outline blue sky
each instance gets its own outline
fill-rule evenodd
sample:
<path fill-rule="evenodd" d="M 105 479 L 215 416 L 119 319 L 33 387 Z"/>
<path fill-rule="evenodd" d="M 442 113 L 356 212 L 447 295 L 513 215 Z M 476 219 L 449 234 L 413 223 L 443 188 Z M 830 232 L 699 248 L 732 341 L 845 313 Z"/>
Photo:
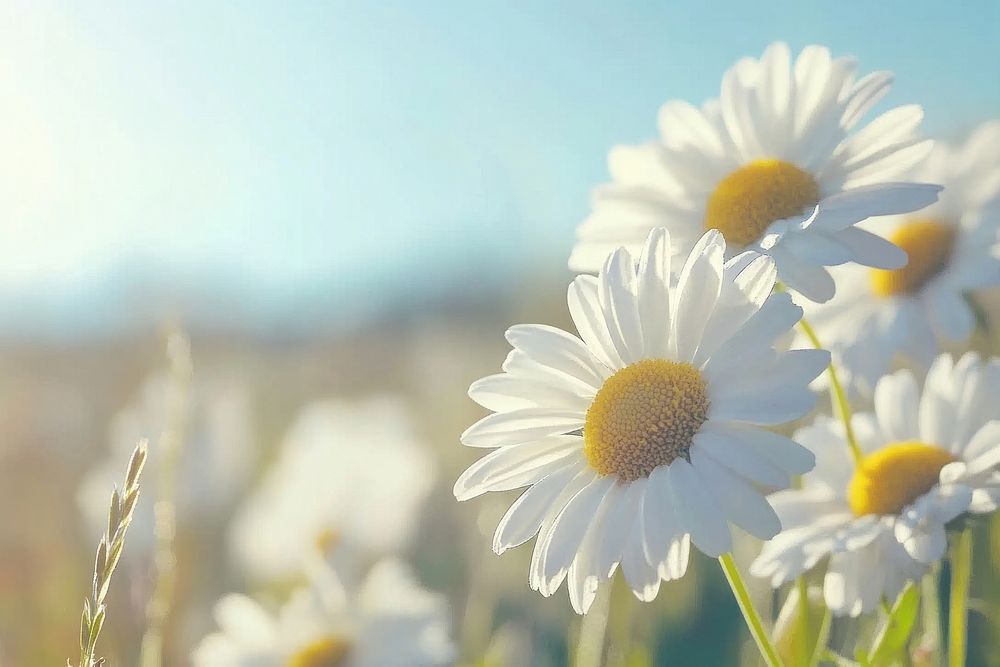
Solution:
<path fill-rule="evenodd" d="M 241 308 L 219 319 L 282 315 L 325 293 L 348 308 L 385 292 L 420 289 L 412 275 L 441 286 L 475 268 L 486 281 L 519 272 L 558 273 L 569 250 L 574 225 L 587 211 L 589 189 L 606 178 L 605 153 L 615 143 L 640 141 L 654 135 L 657 107 L 672 96 L 698 102 L 717 93 L 720 73 L 741 55 L 759 54 L 771 40 L 786 39 L 796 50 L 811 42 L 860 58 L 860 70 L 891 69 L 898 79 L 884 105 L 919 102 L 926 108 L 925 130 L 933 136 L 958 136 L 981 120 L 1000 116 L 1000 6 L 992 2 L 767 3 L 443 2 L 151 2 L 65 3 L 13 0 L 0 7 L 0 236 L 5 252 L 0 268 L 0 328 L 57 325 L 86 316 L 97 329 L 157 315 L 172 302 L 211 301 L 213 293 L 243 299 Z"/>

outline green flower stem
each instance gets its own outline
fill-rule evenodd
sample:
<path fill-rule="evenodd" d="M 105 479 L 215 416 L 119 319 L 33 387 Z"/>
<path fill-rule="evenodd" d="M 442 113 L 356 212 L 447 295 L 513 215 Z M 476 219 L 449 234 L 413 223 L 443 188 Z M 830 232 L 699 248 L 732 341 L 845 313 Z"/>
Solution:
<path fill-rule="evenodd" d="M 951 578 L 949 628 L 948 667 L 964 667 L 966 660 L 967 622 L 967 607 L 971 570 L 972 546 L 972 530 L 967 525 L 953 542 L 951 553 Z"/>
<path fill-rule="evenodd" d="M 801 576 L 796 580 L 796 593 L 798 597 L 797 622 L 796 658 L 801 665 L 807 665 L 812 652 L 809 642 L 811 629 L 810 624 L 808 585 L 805 578 Z"/>
<path fill-rule="evenodd" d="M 820 624 L 818 634 L 813 652 L 808 663 L 808 667 L 816 667 L 821 661 L 824 654 L 828 651 L 827 645 L 830 633 L 832 621 L 832 611 L 826 606 Z"/>
<path fill-rule="evenodd" d="M 938 586 L 940 562 L 931 565 L 930 572 L 923 577 L 921 583 L 922 595 L 924 602 L 921 606 L 923 618 L 923 641 L 922 648 L 930 653 L 930 664 L 935 665 L 941 664 L 941 604 Z"/>
<path fill-rule="evenodd" d="M 588 612 L 583 617 L 581 621 L 575 661 L 576 667 L 599 667 L 603 664 L 605 640 L 610 613 L 611 591 L 614 582 L 612 581 L 598 589 L 597 595 Z"/>
<path fill-rule="evenodd" d="M 762 621 L 752 602 L 749 593 L 737 568 L 731 553 L 726 553 L 719 557 L 719 561 L 741 610 L 748 628 L 756 643 L 761 655 L 768 667 L 783 667 L 783 663 L 765 631 Z"/>
<path fill-rule="evenodd" d="M 828 367 L 831 401 L 835 413 L 844 424 L 846 440 L 855 464 L 859 464 L 863 456 L 851 422 L 851 409 L 835 366 L 832 361 Z M 820 341 L 814 330 L 807 320 L 803 318 L 799 322 L 799 327 L 816 349 L 823 349 Z"/>

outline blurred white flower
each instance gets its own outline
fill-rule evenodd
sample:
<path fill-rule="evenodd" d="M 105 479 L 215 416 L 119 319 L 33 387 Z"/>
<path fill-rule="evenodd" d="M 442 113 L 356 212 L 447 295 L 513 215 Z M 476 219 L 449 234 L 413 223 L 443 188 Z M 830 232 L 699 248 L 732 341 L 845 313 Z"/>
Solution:
<path fill-rule="evenodd" d="M 161 458 L 160 441 L 164 431 L 178 426 L 170 423 L 171 405 L 178 405 L 183 412 L 183 442 L 176 479 L 176 508 L 181 521 L 210 522 L 230 508 L 246 484 L 254 463 L 253 430 L 250 399 L 246 387 L 236 380 L 220 378 L 199 378 L 187 389 L 183 388 L 167 372 L 155 374 L 146 379 L 133 402 L 116 415 L 112 423 L 108 456 L 85 475 L 77 492 L 78 503 L 93 531 L 100 532 L 106 523 L 109 495 L 137 442 L 145 437 L 150 442 L 142 500 L 137 508 L 130 533 L 128 554 L 138 557 L 148 552 L 154 543 L 153 526 L 153 506 L 158 496 L 159 474 Z"/>
<path fill-rule="evenodd" d="M 825 346 L 831 349 L 853 387 L 869 393 L 878 379 L 889 370 L 898 353 L 926 367 L 941 350 L 942 343 L 964 344 L 973 333 L 977 319 L 966 299 L 967 292 L 1000 285 L 1000 122 L 996 121 L 979 126 L 962 145 L 954 146 L 938 143 L 931 154 L 914 172 L 914 177 L 945 185 L 940 201 L 915 216 L 898 216 L 872 221 L 870 229 L 888 229 L 888 239 L 908 252 L 909 265 L 892 271 L 846 266 L 833 271 L 839 290 L 833 301 L 819 307 L 805 304 L 806 314 Z"/>
<path fill-rule="evenodd" d="M 660 111 L 661 140 L 640 146 L 616 147 L 609 156 L 612 182 L 595 191 L 593 213 L 577 230 L 578 240 L 570 259 L 571 269 L 596 271 L 610 251 L 622 244 L 635 253 L 651 228 L 663 226 L 671 231 L 674 255 L 683 259 L 707 228 L 721 230 L 732 254 L 748 248 L 773 256 L 780 280 L 813 301 L 824 302 L 835 294 L 835 284 L 825 267 L 851 263 L 894 269 L 905 264 L 905 254 L 881 238 L 854 226 L 868 217 L 916 211 L 935 201 L 940 186 L 891 182 L 926 155 L 932 145 L 914 134 L 923 116 L 920 106 L 912 105 L 891 109 L 854 134 L 848 134 L 889 89 L 893 76 L 880 71 L 856 79 L 854 58 L 832 58 L 825 47 L 807 46 L 793 63 L 787 45 L 774 42 L 759 60 L 744 57 L 723 75 L 720 99 L 707 101 L 700 110 L 685 101 L 669 101 Z"/>
<path fill-rule="evenodd" d="M 826 603 L 835 614 L 855 616 L 876 609 L 882 597 L 894 600 L 908 580 L 919 578 L 929 564 L 942 557 L 946 549 L 945 524 L 965 512 L 984 513 L 996 510 L 1000 501 L 1000 423 L 1000 359 L 983 363 L 971 352 L 954 364 L 950 355 L 938 357 L 928 375 L 922 392 L 908 369 L 882 378 L 875 391 L 875 413 L 856 414 L 852 423 L 864 455 L 857 467 L 847 452 L 842 423 L 822 416 L 794 437 L 816 454 L 817 468 L 803 477 L 803 488 L 776 492 L 770 499 L 781 520 L 782 532 L 767 544 L 750 569 L 753 575 L 770 578 L 775 588 L 816 565 L 823 557 L 831 556 L 824 586 Z"/>
<path fill-rule="evenodd" d="M 422 505 L 434 485 L 435 472 L 431 456 L 416 435 L 409 412 L 402 400 L 384 397 L 354 403 L 336 400 L 321 401 L 304 407 L 285 437 L 276 459 L 238 512 L 229 535 L 233 555 L 250 576 L 259 579 L 274 579 L 296 575 L 317 556 L 326 556 L 333 544 L 349 546 L 338 553 L 387 554 L 404 548 L 415 528 Z"/>
<path fill-rule="evenodd" d="M 191 654 L 194 667 L 426 667 L 450 664 L 456 652 L 450 637 L 450 614 L 444 597 L 421 588 L 404 564 L 392 558 L 375 564 L 357 591 L 346 594 L 336 586 L 329 590 L 318 584 L 296 590 L 275 616 L 252 598 L 238 594 L 231 594 L 221 599 L 214 608 L 219 631 L 204 638 Z"/>
<path fill-rule="evenodd" d="M 641 600 L 652 600 L 662 581 L 684 576 L 691 543 L 713 557 L 732 550 L 730 522 L 765 540 L 776 535 L 779 520 L 754 482 L 782 488 L 815 463 L 812 454 L 792 441 L 757 426 L 783 423 L 808 413 L 816 400 L 806 386 L 828 365 L 829 353 L 811 349 L 777 353 L 772 344 L 798 321 L 802 311 L 784 294 L 772 294 L 776 271 L 772 259 L 748 252 L 724 263 L 725 241 L 717 230 L 706 233 L 683 266 L 677 288 L 670 287 L 671 243 L 667 230 L 656 229 L 635 259 L 622 247 L 608 258 L 599 276 L 579 276 L 569 287 L 569 308 L 581 337 L 542 325 L 519 325 L 506 332 L 513 349 L 499 374 L 474 382 L 468 394 L 492 413 L 469 428 L 461 437 L 464 445 L 496 449 L 470 467 L 454 485 L 458 500 L 528 486 L 500 521 L 492 544 L 498 554 L 537 535 L 529 573 L 530 586 L 548 597 L 567 579 L 571 602 L 578 613 L 586 613 L 600 585 L 612 576 L 619 564 L 631 589 Z"/>

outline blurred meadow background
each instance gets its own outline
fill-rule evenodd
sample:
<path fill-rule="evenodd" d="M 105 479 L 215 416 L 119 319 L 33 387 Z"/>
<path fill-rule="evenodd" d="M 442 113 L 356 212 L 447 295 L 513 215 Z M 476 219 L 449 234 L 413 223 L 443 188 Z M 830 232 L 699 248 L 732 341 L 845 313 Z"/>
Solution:
<path fill-rule="evenodd" d="M 897 81 L 881 107 L 919 101 L 925 108 L 924 132 L 933 138 L 960 139 L 983 120 L 1000 117 L 1000 5 L 993 2 L 739 3 L 177 2 L 83 3 L 5 0 L 0 12 L 0 666 L 62 665 L 78 651 L 79 620 L 111 494 L 138 436 L 151 440 L 142 498 L 111 593 L 109 617 L 99 646 L 112 665 L 136 665 L 157 570 L 153 506 L 160 492 L 176 498 L 176 530 L 171 602 L 163 617 L 163 665 L 186 665 L 195 644 L 215 627 L 212 606 L 226 592 L 248 592 L 277 605 L 301 577 L 296 540 L 347 559 L 360 572 L 378 556 L 399 555 L 425 588 L 443 595 L 460 665 L 558 665 L 566 662 L 579 623 L 562 592 L 545 600 L 526 586 L 527 546 L 493 557 L 488 538 L 514 493 L 455 503 L 451 485 L 477 454 L 459 445 L 458 435 L 484 412 L 465 396 L 470 381 L 496 371 L 508 350 L 502 331 L 515 322 L 539 322 L 572 329 L 564 301 L 573 228 L 587 214 L 589 190 L 605 179 L 608 148 L 654 136 L 656 109 L 670 97 L 698 102 L 717 93 L 720 72 L 779 38 L 796 50 L 812 42 L 858 57 L 864 70 L 892 69 Z M 739 612 L 715 563 L 696 555 L 692 575 L 668 585 L 649 606 L 618 595 L 609 634 L 632 639 L 634 664 L 755 664 Z M 1000 665 L 1000 618 L 992 608 L 972 615 L 970 664 Z M 995 539 L 976 542 L 1000 561 L 1000 527 L 983 526 Z M 284 484 L 299 502 L 268 516 Z"/>

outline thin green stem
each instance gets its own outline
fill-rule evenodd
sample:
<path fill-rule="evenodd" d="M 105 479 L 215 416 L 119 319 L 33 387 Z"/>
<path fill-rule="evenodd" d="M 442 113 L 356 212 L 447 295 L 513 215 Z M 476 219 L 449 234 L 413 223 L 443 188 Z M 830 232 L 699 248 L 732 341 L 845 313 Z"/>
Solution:
<path fill-rule="evenodd" d="M 600 667 L 603 661 L 604 655 L 605 638 L 610 614 L 610 608 L 612 581 L 599 589 L 596 597 L 589 610 L 581 621 L 575 661 L 576 667 Z"/>
<path fill-rule="evenodd" d="M 809 641 L 811 631 L 810 627 L 809 604 L 808 585 L 806 579 L 800 576 L 796 582 L 796 589 L 798 597 L 796 645 L 796 654 L 798 663 L 806 665 L 811 654 L 811 649 Z"/>
<path fill-rule="evenodd" d="M 719 557 L 720 563 L 746 622 L 747 626 L 757 645 L 761 655 L 768 667 L 783 667 L 783 663 L 768 636 L 761 619 L 752 602 L 749 593 L 730 553 L 726 553 Z"/>
<path fill-rule="evenodd" d="M 808 667 L 814 667 L 819 664 L 823 656 L 828 650 L 827 645 L 829 638 L 832 621 L 832 613 L 829 608 L 825 608 L 823 616 L 821 620 L 818 634 L 813 652 L 808 663 Z"/>
<path fill-rule="evenodd" d="M 966 660 L 968 598 L 971 570 L 972 548 L 972 530 L 967 525 L 953 542 L 951 553 L 951 579 L 949 625 L 948 667 L 964 667 Z"/>
<path fill-rule="evenodd" d="M 923 641 L 921 649 L 929 652 L 929 664 L 937 665 L 941 663 L 941 604 L 938 584 L 940 563 L 936 562 L 931 567 L 930 572 L 922 577 L 921 584 L 923 602 L 922 607 Z"/>
<path fill-rule="evenodd" d="M 836 415 L 843 422 L 845 430 L 845 437 L 855 464 L 859 463 L 863 456 L 852 425 L 851 414 L 851 409 L 834 363 L 831 361 L 828 367 L 828 371 L 830 382 L 830 388 L 831 402 Z M 806 319 L 802 318 L 799 322 L 799 327 L 816 349 L 823 349 L 820 341 L 813 328 Z"/>

